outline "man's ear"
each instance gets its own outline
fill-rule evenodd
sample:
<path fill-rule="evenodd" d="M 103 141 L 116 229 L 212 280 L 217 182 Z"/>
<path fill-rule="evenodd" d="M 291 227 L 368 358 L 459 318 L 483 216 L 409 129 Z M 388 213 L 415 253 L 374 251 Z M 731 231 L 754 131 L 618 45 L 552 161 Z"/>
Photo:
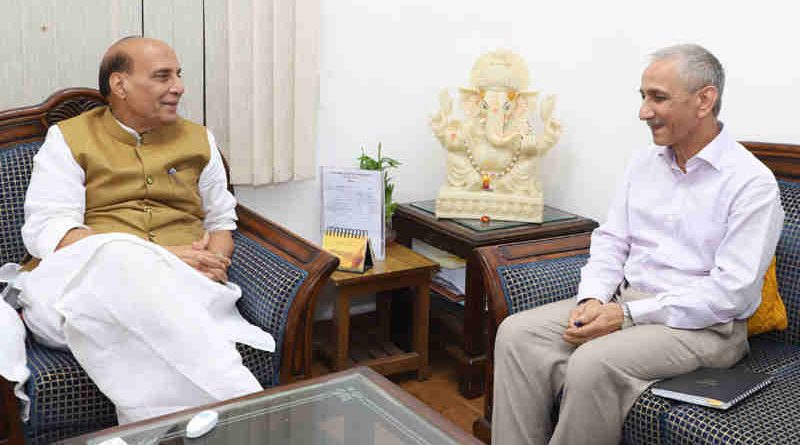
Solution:
<path fill-rule="evenodd" d="M 115 72 L 110 75 L 109 79 L 109 83 L 111 94 L 112 94 L 123 100 L 127 97 L 127 93 L 125 85 L 127 81 L 123 73 Z"/>
<path fill-rule="evenodd" d="M 697 92 L 697 97 L 699 102 L 698 113 L 698 117 L 702 118 L 713 112 L 713 109 L 718 99 L 718 90 L 713 86 L 709 85 L 702 88 Z"/>

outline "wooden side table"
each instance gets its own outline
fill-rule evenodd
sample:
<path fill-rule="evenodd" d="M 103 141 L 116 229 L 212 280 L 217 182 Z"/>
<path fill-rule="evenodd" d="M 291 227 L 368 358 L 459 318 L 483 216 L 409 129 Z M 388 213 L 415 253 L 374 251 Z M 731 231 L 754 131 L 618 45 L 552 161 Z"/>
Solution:
<path fill-rule="evenodd" d="M 599 225 L 593 220 L 546 206 L 543 224 L 535 224 L 494 221 L 484 224 L 477 220 L 445 219 L 437 220 L 434 214 L 435 200 L 402 204 L 398 206 L 393 218 L 393 227 L 397 234 L 397 242 L 410 247 L 413 239 L 418 239 L 440 249 L 450 252 L 467 260 L 466 281 L 466 291 L 464 295 L 456 295 L 434 284 L 431 289 L 452 302 L 464 301 L 463 320 L 433 311 L 431 317 L 440 318 L 440 325 L 455 326 L 456 341 L 445 345 L 445 349 L 458 361 L 459 389 L 463 396 L 469 398 L 480 396 L 483 392 L 483 376 L 486 363 L 486 299 L 478 259 L 473 250 L 478 247 L 528 240 L 544 239 L 573 234 L 590 232 Z"/>
<path fill-rule="evenodd" d="M 387 247 L 386 258 L 362 274 L 337 271 L 331 275 L 330 282 L 336 293 L 332 337 L 336 341 L 318 344 L 322 353 L 328 357 L 333 369 L 339 371 L 355 365 L 368 366 L 384 375 L 416 370 L 419 380 L 425 380 L 430 376 L 428 343 L 431 277 L 439 268 L 438 264 L 400 244 L 394 243 Z M 412 351 L 404 352 L 391 342 L 389 324 L 392 291 L 405 288 L 413 288 Z M 378 333 L 364 346 L 350 348 L 350 301 L 353 297 L 377 292 L 376 308 L 378 321 Z"/>

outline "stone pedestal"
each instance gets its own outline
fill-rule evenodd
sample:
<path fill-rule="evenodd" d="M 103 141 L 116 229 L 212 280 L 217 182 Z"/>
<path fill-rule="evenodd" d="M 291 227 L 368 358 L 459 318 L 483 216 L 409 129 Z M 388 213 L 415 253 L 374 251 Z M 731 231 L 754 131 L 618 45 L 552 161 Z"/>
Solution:
<path fill-rule="evenodd" d="M 491 191 L 467 191 L 454 189 L 448 186 L 443 186 L 436 201 L 436 218 L 470 218 L 479 219 L 484 215 L 493 220 L 516 221 L 534 223 L 541 223 L 543 212 L 543 199 L 541 195 L 533 197 L 498 193 Z"/>

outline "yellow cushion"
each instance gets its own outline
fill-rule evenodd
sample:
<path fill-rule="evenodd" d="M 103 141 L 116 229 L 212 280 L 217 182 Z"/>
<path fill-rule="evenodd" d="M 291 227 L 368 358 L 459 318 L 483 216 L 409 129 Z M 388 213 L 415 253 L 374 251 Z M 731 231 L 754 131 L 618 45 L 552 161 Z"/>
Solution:
<path fill-rule="evenodd" d="M 753 335 L 774 330 L 782 330 L 787 328 L 788 324 L 786 308 L 778 291 L 776 272 L 776 260 L 774 256 L 773 259 L 765 275 L 764 282 L 762 289 L 762 301 L 756 312 L 748 319 L 748 336 Z"/>

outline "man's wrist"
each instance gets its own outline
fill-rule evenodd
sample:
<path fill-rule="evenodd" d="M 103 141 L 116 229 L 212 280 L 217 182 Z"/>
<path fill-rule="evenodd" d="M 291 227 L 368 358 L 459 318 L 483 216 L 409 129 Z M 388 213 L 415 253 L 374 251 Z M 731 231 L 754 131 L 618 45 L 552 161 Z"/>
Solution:
<path fill-rule="evenodd" d="M 622 309 L 623 313 L 623 319 L 621 329 L 625 329 L 634 326 L 634 323 L 631 314 L 630 309 L 627 303 L 621 303 L 620 305 Z"/>
<path fill-rule="evenodd" d="M 596 301 L 601 304 L 603 304 L 603 302 L 599 299 L 595 297 L 583 297 L 577 302 L 577 306 L 579 306 L 592 301 Z"/>

